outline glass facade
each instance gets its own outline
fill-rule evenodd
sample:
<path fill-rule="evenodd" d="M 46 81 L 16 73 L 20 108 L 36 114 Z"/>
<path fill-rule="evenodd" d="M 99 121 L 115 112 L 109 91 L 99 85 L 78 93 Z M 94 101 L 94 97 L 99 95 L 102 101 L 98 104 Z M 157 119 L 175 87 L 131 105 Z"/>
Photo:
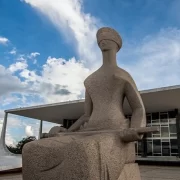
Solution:
<path fill-rule="evenodd" d="M 155 126 L 159 126 L 160 130 L 159 132 L 146 134 L 142 140 L 136 143 L 136 152 L 137 156 L 141 156 L 145 157 L 152 156 L 178 156 L 178 146 L 177 135 L 176 118 L 177 112 L 173 111 L 162 112 L 148 113 L 147 113 L 146 117 L 147 121 L 147 125 L 148 127 Z M 68 128 L 77 120 L 64 120 L 63 127 Z M 127 118 L 131 119 L 131 116 L 128 115 Z"/>
<path fill-rule="evenodd" d="M 175 111 L 167 111 L 169 112 L 164 112 L 148 113 L 147 116 L 147 126 L 151 127 L 152 126 L 158 126 L 160 127 L 160 131 L 155 133 L 150 133 L 145 136 L 144 139 L 139 142 L 136 143 L 136 152 L 137 156 L 143 156 L 144 150 L 145 149 L 146 150 L 145 154 L 147 155 L 145 156 L 176 156 L 178 155 L 178 151 L 176 125 L 176 115 Z M 145 143 L 146 148 L 144 148 L 143 140 Z"/>

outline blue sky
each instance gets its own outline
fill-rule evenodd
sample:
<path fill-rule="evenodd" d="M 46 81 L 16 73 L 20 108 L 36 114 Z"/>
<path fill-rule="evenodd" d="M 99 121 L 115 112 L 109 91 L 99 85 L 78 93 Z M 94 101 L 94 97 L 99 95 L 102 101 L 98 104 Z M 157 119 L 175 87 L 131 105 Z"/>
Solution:
<path fill-rule="evenodd" d="M 180 84 L 179 76 L 180 72 L 180 13 L 178 8 L 180 5 L 180 0 L 165 0 L 161 1 L 153 0 L 56 0 L 12 0 L 14 1 L 1 0 L 0 4 L 0 99 L 1 103 L 0 108 L 0 123 L 2 124 L 4 114 L 2 110 L 6 109 L 45 103 L 50 103 L 78 99 L 84 97 L 84 90 L 83 81 L 88 75 L 100 66 L 101 62 L 101 54 L 96 42 L 96 33 L 98 29 L 103 26 L 108 26 L 117 30 L 123 38 L 123 46 L 117 56 L 118 65 L 127 70 L 134 78 L 139 89 L 147 89 Z M 12 125 L 8 131 L 8 135 L 9 141 L 12 141 L 12 136 L 18 135 L 19 137 L 29 133 L 36 132 L 35 128 L 32 124 L 33 120 L 28 120 L 24 123 L 16 117 L 11 116 Z M 22 130 L 17 133 L 14 126 L 17 126 Z"/>

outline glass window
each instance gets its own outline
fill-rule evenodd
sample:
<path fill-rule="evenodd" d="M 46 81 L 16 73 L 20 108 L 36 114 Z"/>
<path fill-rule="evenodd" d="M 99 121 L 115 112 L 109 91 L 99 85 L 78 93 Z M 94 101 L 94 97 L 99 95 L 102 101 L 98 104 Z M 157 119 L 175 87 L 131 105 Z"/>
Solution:
<path fill-rule="evenodd" d="M 167 127 L 161 127 L 161 137 L 169 137 L 169 128 Z"/>
<path fill-rule="evenodd" d="M 146 119 L 147 119 L 147 123 L 149 123 L 150 125 L 151 121 L 151 114 L 147 114 Z"/>
<path fill-rule="evenodd" d="M 152 133 L 152 136 L 155 137 L 160 137 L 160 132 L 156 132 Z M 159 127 L 160 129 L 160 125 L 153 125 L 151 126 Z"/>
<path fill-rule="evenodd" d="M 160 121 L 163 123 L 167 123 L 168 121 L 168 114 L 166 113 L 162 113 L 164 114 L 160 114 Z"/>
<path fill-rule="evenodd" d="M 177 139 L 172 139 L 170 140 L 171 146 L 171 153 L 176 154 L 178 153 L 178 150 Z"/>
<path fill-rule="evenodd" d="M 142 155 L 142 142 L 140 141 L 138 141 L 138 155 Z"/>
<path fill-rule="evenodd" d="M 152 137 L 152 133 L 147 133 L 147 138 L 148 138 Z"/>
<path fill-rule="evenodd" d="M 157 113 L 152 113 L 152 120 L 160 119 L 159 118 L 159 112 L 155 112 Z"/>
<path fill-rule="evenodd" d="M 160 137 L 160 133 L 159 132 L 155 132 L 151 135 L 154 137 Z"/>
<path fill-rule="evenodd" d="M 153 154 L 155 153 L 158 154 L 156 153 L 161 153 L 161 141 L 159 140 L 153 140 Z"/>
<path fill-rule="evenodd" d="M 169 114 L 169 118 L 175 118 L 176 116 L 176 112 L 174 111 L 169 111 L 168 114 Z"/>
<path fill-rule="evenodd" d="M 176 133 L 176 124 L 169 124 L 170 132 L 171 133 Z"/>
<path fill-rule="evenodd" d="M 159 123 L 159 113 L 158 112 L 156 113 L 152 113 L 152 123 Z"/>
<path fill-rule="evenodd" d="M 152 141 L 148 141 L 147 139 L 147 156 L 152 156 Z"/>
<path fill-rule="evenodd" d="M 169 123 L 172 124 L 176 124 L 176 118 L 169 118 Z"/>
<path fill-rule="evenodd" d="M 175 133 L 171 134 L 170 133 L 170 137 L 174 137 L 177 138 L 177 134 Z"/>
<path fill-rule="evenodd" d="M 157 153 L 153 154 L 153 156 L 161 156 L 161 154 L 160 153 Z"/>
<path fill-rule="evenodd" d="M 162 155 L 165 156 L 170 156 L 170 151 L 169 142 L 162 142 Z"/>

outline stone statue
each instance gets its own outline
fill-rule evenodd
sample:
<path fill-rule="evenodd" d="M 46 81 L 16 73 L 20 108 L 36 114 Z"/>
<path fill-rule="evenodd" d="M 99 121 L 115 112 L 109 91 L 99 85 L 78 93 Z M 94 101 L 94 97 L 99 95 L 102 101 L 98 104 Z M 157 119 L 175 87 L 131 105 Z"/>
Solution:
<path fill-rule="evenodd" d="M 23 180 L 48 180 L 50 179 L 55 180 L 141 180 L 138 167 L 135 163 L 135 149 L 134 142 L 142 138 L 142 134 L 149 130 L 145 128 L 146 124 L 146 118 L 145 109 L 141 97 L 133 80 L 129 73 L 117 66 L 116 58 L 116 54 L 120 49 L 122 45 L 122 40 L 119 34 L 115 30 L 105 27 L 98 30 L 97 35 L 97 42 L 102 52 L 103 59 L 103 63 L 101 67 L 87 78 L 84 82 L 86 91 L 85 94 L 85 105 L 84 114 L 67 130 L 61 127 L 54 127 L 51 131 L 48 138 L 43 139 L 28 143 L 24 146 L 22 155 L 23 159 Z M 125 117 L 123 110 L 123 103 L 126 96 L 132 110 L 132 117 L 130 122 Z M 149 131 L 153 131 L 151 128 Z"/>

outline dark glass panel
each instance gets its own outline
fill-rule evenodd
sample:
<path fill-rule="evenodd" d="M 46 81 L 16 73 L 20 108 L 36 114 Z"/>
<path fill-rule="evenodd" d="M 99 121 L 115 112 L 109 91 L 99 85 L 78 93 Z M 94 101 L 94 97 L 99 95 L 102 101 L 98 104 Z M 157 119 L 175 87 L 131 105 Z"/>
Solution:
<path fill-rule="evenodd" d="M 156 153 L 161 153 L 161 141 L 159 140 L 153 140 L 153 154 Z"/>
<path fill-rule="evenodd" d="M 168 122 L 168 114 L 160 114 L 160 121 L 163 122 Z"/>
<path fill-rule="evenodd" d="M 142 142 L 140 141 L 138 141 L 138 155 L 142 155 Z"/>
<path fill-rule="evenodd" d="M 159 118 L 159 112 L 155 112 L 157 113 L 152 113 L 152 120 L 160 119 Z"/>
<path fill-rule="evenodd" d="M 168 111 L 169 117 L 170 118 L 175 118 L 176 116 L 176 112 L 174 111 Z"/>
<path fill-rule="evenodd" d="M 138 144 L 137 143 L 139 142 L 136 142 L 135 145 L 135 149 L 136 155 L 138 152 Z"/>
<path fill-rule="evenodd" d="M 151 114 L 147 114 L 146 119 L 147 119 L 147 123 L 149 123 L 150 125 L 151 121 Z"/>
<path fill-rule="evenodd" d="M 172 139 L 170 140 L 171 146 L 171 153 L 176 153 L 177 155 L 178 151 L 177 139 Z"/>
<path fill-rule="evenodd" d="M 147 156 L 152 156 L 152 141 L 147 141 Z"/>
<path fill-rule="evenodd" d="M 165 156 L 170 156 L 170 153 L 169 142 L 162 142 L 162 155 Z"/>

